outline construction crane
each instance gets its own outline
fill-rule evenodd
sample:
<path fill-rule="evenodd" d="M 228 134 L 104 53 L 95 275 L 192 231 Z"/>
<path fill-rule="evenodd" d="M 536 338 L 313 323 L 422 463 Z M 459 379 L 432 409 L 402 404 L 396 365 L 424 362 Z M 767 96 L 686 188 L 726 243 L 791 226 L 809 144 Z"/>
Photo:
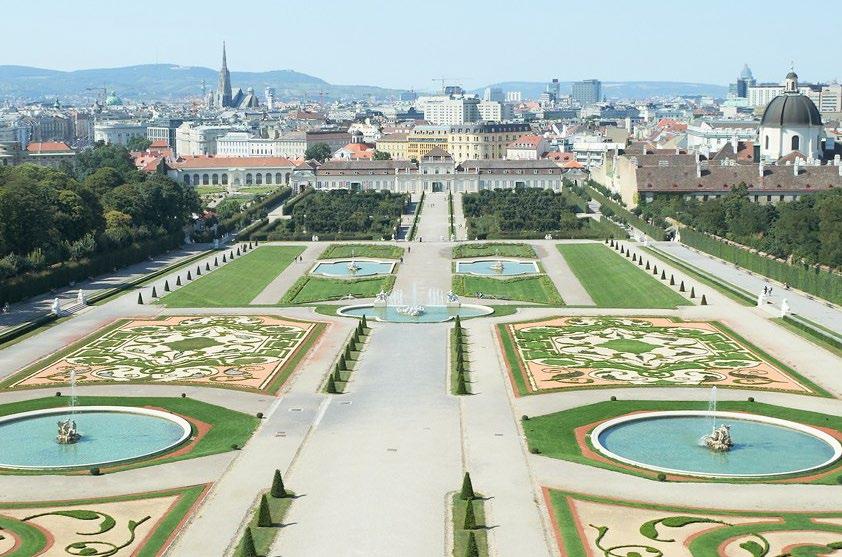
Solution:
<path fill-rule="evenodd" d="M 445 83 L 449 81 L 450 82 L 455 82 L 459 80 L 470 79 L 466 77 L 440 77 L 438 78 L 433 78 L 432 81 L 437 81 L 441 83 L 441 92 L 444 93 L 445 89 Z"/>

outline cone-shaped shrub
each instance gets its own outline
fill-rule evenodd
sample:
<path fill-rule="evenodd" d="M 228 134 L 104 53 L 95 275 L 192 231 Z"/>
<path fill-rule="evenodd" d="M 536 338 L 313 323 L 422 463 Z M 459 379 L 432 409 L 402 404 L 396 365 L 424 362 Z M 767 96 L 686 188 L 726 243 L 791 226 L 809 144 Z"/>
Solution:
<path fill-rule="evenodd" d="M 257 557 L 257 554 L 252 534 L 250 527 L 247 527 L 243 535 L 239 548 L 238 557 Z"/>
<path fill-rule="evenodd" d="M 206 262 L 205 271 L 209 271 L 211 270 L 209 262 Z"/>
<path fill-rule="evenodd" d="M 683 280 L 680 282 L 679 291 L 681 292 L 685 292 L 685 288 Z"/>
<path fill-rule="evenodd" d="M 670 286 L 674 286 L 675 284 L 674 275 L 670 275 Z"/>
<path fill-rule="evenodd" d="M 249 248 L 252 248 L 252 242 L 248 242 L 250 243 L 248 244 Z"/>
<path fill-rule="evenodd" d="M 197 266 L 196 275 L 197 276 L 201 276 L 201 270 L 200 266 Z"/>
<path fill-rule="evenodd" d="M 461 375 L 464 371 L 464 360 L 460 358 L 456 358 L 456 364 L 455 366 L 457 373 Z"/>
<path fill-rule="evenodd" d="M 351 344 L 349 343 L 346 347 L 344 354 L 344 360 L 350 360 L 351 358 Z"/>
<path fill-rule="evenodd" d="M 701 298 L 700 305 L 707 305 L 706 295 L 705 297 L 704 293 Z"/>
<path fill-rule="evenodd" d="M 337 364 L 338 368 L 343 371 L 347 370 L 346 358 L 344 356 L 341 356 Z"/>
<path fill-rule="evenodd" d="M 658 274 L 658 270 L 657 265 L 654 265 L 653 268 L 653 274 L 656 275 Z"/>
<path fill-rule="evenodd" d="M 190 271 L 188 269 L 187 273 L 187 277 L 186 277 L 188 281 L 193 279 Z"/>
<path fill-rule="evenodd" d="M 138 292 L 138 294 L 137 303 L 141 305 L 144 303 L 142 295 L 142 292 Z"/>
<path fill-rule="evenodd" d="M 632 261 L 635 262 L 637 261 L 637 257 L 636 254 L 632 254 Z"/>
<path fill-rule="evenodd" d="M 154 285 L 152 289 L 152 294 L 150 295 L 154 298 L 156 298 L 158 297 L 157 293 L 156 288 Z"/>
<path fill-rule="evenodd" d="M 465 472 L 460 493 L 460 499 L 465 500 L 471 500 L 476 498 L 471 479 L 469 473 Z"/>
<path fill-rule="evenodd" d="M 467 395 L 468 393 L 466 382 L 463 374 L 460 374 L 457 380 L 457 388 L 456 395 Z"/>
<path fill-rule="evenodd" d="M 168 281 L 169 280 L 165 280 L 164 289 L 165 292 L 170 292 L 170 287 Z"/>
<path fill-rule="evenodd" d="M 695 297 L 695 292 L 694 287 L 691 287 L 690 295 L 690 299 L 694 299 Z"/>
<path fill-rule="evenodd" d="M 459 315 L 457 315 L 454 322 L 456 327 L 459 328 L 461 328 L 461 320 Z"/>
<path fill-rule="evenodd" d="M 276 469 L 274 473 L 272 485 L 270 491 L 270 495 L 275 498 L 282 498 L 287 496 L 287 494 L 280 471 Z"/>
<path fill-rule="evenodd" d="M 647 261 L 645 266 L 645 270 L 650 270 L 650 265 L 648 261 Z"/>
<path fill-rule="evenodd" d="M 328 379 L 327 386 L 327 392 L 331 394 L 336 394 L 338 393 L 335 381 L 333 375 L 330 375 Z"/>
<path fill-rule="evenodd" d="M 472 502 L 471 500 L 468 500 L 465 516 L 463 528 L 466 530 L 473 530 L 477 528 L 476 518 Z"/>
<path fill-rule="evenodd" d="M 234 258 L 234 254 L 233 250 L 230 250 L 229 253 L 229 258 L 233 259 Z M 239 255 L 239 252 L 236 254 Z"/>
<path fill-rule="evenodd" d="M 469 532 L 468 541 L 466 547 L 465 557 L 479 557 L 480 553 L 474 532 Z"/>
<path fill-rule="evenodd" d="M 227 262 L 227 258 L 226 254 L 223 254 L 222 261 L 223 263 Z"/>
<path fill-rule="evenodd" d="M 241 255 L 241 252 L 239 247 L 237 247 L 236 255 L 238 256 Z"/>
<path fill-rule="evenodd" d="M 259 241 L 257 240 L 255 240 L 254 243 L 255 247 L 259 245 Z"/>
<path fill-rule="evenodd" d="M 214 259 L 214 266 L 217 267 L 219 265 L 218 260 L 218 259 L 216 256 Z"/>
<path fill-rule="evenodd" d="M 266 495 L 264 493 L 261 497 L 257 515 L 257 526 L 262 527 L 272 527 L 272 521 L 271 514 L 269 506 Z"/>
<path fill-rule="evenodd" d="M 367 316 L 363 315 L 361 321 L 363 328 L 367 328 L 367 322 L 366 317 Z"/>
<path fill-rule="evenodd" d="M 181 286 L 182 284 L 181 277 L 179 276 L 181 275 L 177 276 L 176 285 L 177 286 Z"/>

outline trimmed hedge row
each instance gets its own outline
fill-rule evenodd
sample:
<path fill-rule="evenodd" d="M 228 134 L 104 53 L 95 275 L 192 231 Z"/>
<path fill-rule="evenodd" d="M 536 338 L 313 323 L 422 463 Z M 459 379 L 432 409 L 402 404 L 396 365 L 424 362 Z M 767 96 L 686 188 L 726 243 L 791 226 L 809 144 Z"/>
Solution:
<path fill-rule="evenodd" d="M 420 199 L 415 211 L 414 217 L 407 238 L 409 241 L 413 240 L 416 233 L 421 211 L 422 209 L 425 198 L 425 191 L 422 192 Z"/>
<path fill-rule="evenodd" d="M 253 221 L 265 218 L 270 210 L 285 200 L 291 195 L 292 191 L 291 187 L 284 187 L 268 196 L 244 209 L 235 215 L 226 219 L 219 221 L 217 231 L 221 234 L 227 232 L 236 231 L 249 225 Z"/>
<path fill-rule="evenodd" d="M 148 258 L 182 246 L 184 235 L 180 232 L 171 236 L 137 243 L 122 249 L 108 252 L 75 262 L 71 261 L 59 264 L 38 272 L 15 276 L 0 283 L 0 303 L 20 301 L 35 296 L 85 280 L 89 277 L 112 272 L 116 269 L 138 263 Z"/>
<path fill-rule="evenodd" d="M 635 215 L 615 201 L 610 199 L 598 191 L 592 186 L 588 185 L 587 190 L 590 195 L 602 205 L 610 207 L 617 215 L 655 240 L 663 240 L 667 237 L 665 230 L 652 225 Z"/>
<path fill-rule="evenodd" d="M 831 271 L 824 270 L 817 266 L 793 265 L 750 250 L 737 244 L 732 244 L 705 234 L 686 226 L 680 230 L 681 242 L 723 260 L 770 278 L 837 304 L 842 304 L 842 275 Z"/>

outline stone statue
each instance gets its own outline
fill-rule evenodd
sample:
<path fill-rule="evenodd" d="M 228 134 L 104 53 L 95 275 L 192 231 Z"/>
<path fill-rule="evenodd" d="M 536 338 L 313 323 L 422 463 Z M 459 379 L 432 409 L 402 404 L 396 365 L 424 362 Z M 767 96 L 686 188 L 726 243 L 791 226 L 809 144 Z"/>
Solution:
<path fill-rule="evenodd" d="M 58 433 L 56 439 L 59 444 L 75 444 L 81 437 L 77 430 L 76 420 L 66 419 L 57 422 L 58 428 Z"/>
<path fill-rule="evenodd" d="M 446 295 L 446 303 L 447 307 L 460 307 L 461 303 L 457 295 L 451 290 Z"/>
<path fill-rule="evenodd" d="M 53 314 L 58 316 L 61 312 L 61 308 L 60 301 L 58 297 L 56 297 L 53 301 L 51 306 L 51 310 Z"/>
<path fill-rule="evenodd" d="M 388 294 L 382 290 L 376 295 L 374 303 L 374 307 L 386 307 L 388 300 Z"/>
<path fill-rule="evenodd" d="M 710 434 L 702 437 L 706 447 L 716 452 L 727 452 L 732 448 L 733 444 L 730 433 L 730 426 L 723 424 L 713 430 Z"/>
<path fill-rule="evenodd" d="M 77 303 L 82 305 L 86 305 L 86 297 L 84 291 L 80 288 L 77 295 Z"/>
<path fill-rule="evenodd" d="M 785 317 L 789 314 L 790 310 L 790 308 L 788 302 L 786 298 L 784 298 L 781 303 L 780 316 L 781 318 Z"/>

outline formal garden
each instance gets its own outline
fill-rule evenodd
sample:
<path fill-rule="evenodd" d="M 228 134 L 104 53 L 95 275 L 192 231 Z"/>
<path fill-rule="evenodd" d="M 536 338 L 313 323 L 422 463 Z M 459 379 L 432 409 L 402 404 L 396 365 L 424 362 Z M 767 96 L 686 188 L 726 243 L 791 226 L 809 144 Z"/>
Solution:
<path fill-rule="evenodd" d="M 132 383 L 184 384 L 275 392 L 292 372 L 297 364 L 323 330 L 324 324 L 292 320 L 277 316 L 226 316 L 163 316 L 155 318 L 121 320 L 9 377 L 0 384 L 6 388 L 31 388 L 66 385 L 73 379 L 77 384 Z"/>
<path fill-rule="evenodd" d="M 630 555 L 645 555 L 653 557 L 711 557 L 718 554 L 739 557 L 805 556 L 834 555 L 842 548 L 842 513 L 820 511 L 800 513 L 749 510 L 733 511 L 641 503 L 545 489 L 545 496 L 554 524 L 560 552 L 571 557 Z"/>
<path fill-rule="evenodd" d="M 405 249 L 399 245 L 389 244 L 371 244 L 349 243 L 343 243 L 341 244 L 331 244 L 327 246 L 323 252 L 319 255 L 318 259 L 346 259 L 354 257 L 360 257 L 378 259 L 400 259 L 404 254 Z"/>
<path fill-rule="evenodd" d="M 520 395 L 560 390 L 647 386 L 695 386 L 699 387 L 726 386 L 730 388 L 826 395 L 826 392 L 721 324 L 714 322 L 688 322 L 666 317 L 560 317 L 551 319 L 499 325 L 498 332 L 516 390 Z"/>
<path fill-rule="evenodd" d="M 307 190 L 306 195 L 301 195 L 289 202 L 285 208 L 289 217 L 266 223 L 249 236 L 254 240 L 310 240 L 314 235 L 323 240 L 378 240 L 391 239 L 397 233 L 401 215 L 408 209 L 410 202 L 408 195 L 374 191 L 353 192 L 348 190 L 319 191 Z"/>
<path fill-rule="evenodd" d="M 0 554 L 18 557 L 37 555 L 72 556 L 133 556 L 152 557 L 162 554 L 172 542 L 180 527 L 190 518 L 207 487 L 201 485 L 189 487 L 115 497 L 53 502 L 5 502 L 0 505 Z"/>
<path fill-rule="evenodd" d="M 578 200 L 565 193 L 557 193 L 550 190 L 526 188 L 510 190 L 487 190 L 463 195 L 463 204 L 468 230 L 468 239 L 543 238 L 549 234 L 554 238 L 626 238 L 626 232 L 608 221 L 601 222 L 590 218 L 578 218 L 576 213 L 585 213 L 584 208 L 578 205 Z"/>
<path fill-rule="evenodd" d="M 509 300 L 556 306 L 563 305 L 563 301 L 551 279 L 546 275 L 505 278 L 486 277 L 463 274 L 454 274 L 452 280 L 452 289 L 455 294 L 462 296 L 493 300 Z"/>

